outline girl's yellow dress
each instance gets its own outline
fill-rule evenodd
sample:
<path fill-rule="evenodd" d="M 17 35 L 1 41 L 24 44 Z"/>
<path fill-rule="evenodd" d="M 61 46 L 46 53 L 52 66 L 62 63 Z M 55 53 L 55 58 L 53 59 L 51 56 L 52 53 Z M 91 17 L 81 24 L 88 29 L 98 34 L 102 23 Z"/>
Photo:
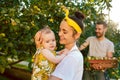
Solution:
<path fill-rule="evenodd" d="M 38 49 L 33 57 L 33 63 L 34 61 L 33 66 L 33 70 L 31 80 L 48 80 L 48 78 L 51 73 L 51 71 L 52 73 L 55 68 L 55 64 L 49 61 L 41 54 L 40 49 Z M 55 51 L 52 51 L 52 52 L 56 57 L 56 55 Z"/>

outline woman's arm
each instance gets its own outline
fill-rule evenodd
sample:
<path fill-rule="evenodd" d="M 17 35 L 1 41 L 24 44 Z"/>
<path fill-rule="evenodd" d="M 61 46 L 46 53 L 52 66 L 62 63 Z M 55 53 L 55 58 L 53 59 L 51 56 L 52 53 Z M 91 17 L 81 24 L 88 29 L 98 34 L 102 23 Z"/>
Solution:
<path fill-rule="evenodd" d="M 39 48 L 42 41 L 41 36 L 41 31 L 39 31 L 35 34 L 34 38 L 36 46 L 36 48 Z"/>
<path fill-rule="evenodd" d="M 48 80 L 63 80 L 59 78 L 51 75 Z"/>

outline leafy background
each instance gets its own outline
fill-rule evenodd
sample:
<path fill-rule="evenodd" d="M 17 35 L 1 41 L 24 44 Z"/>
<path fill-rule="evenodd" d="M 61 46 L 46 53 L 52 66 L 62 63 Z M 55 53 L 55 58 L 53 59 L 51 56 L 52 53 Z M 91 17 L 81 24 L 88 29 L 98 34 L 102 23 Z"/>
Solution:
<path fill-rule="evenodd" d="M 86 17 L 86 19 L 84 21 L 85 28 L 84 32 L 81 36 L 79 42 L 78 40 L 79 45 L 84 42 L 85 39 L 90 36 L 94 35 L 94 30 L 95 24 L 97 20 L 106 20 L 108 23 L 109 28 L 107 33 L 106 36 L 109 39 L 114 42 L 115 46 L 115 52 L 114 56 L 118 58 L 120 65 L 120 40 L 119 35 L 120 37 L 120 31 L 116 29 L 117 24 L 116 24 L 112 21 L 110 19 L 106 19 L 106 17 L 109 17 L 109 14 L 104 14 L 102 10 L 107 9 L 109 12 L 111 8 L 112 7 L 110 3 L 113 0 L 43 0 L 0 0 L 0 72 L 3 73 L 5 69 L 5 68 L 9 68 L 11 65 L 16 63 L 22 60 L 27 60 L 27 59 L 31 60 L 31 58 L 35 52 L 36 48 L 35 47 L 34 39 L 33 39 L 36 32 L 44 26 L 42 25 L 49 25 L 54 32 L 55 32 L 57 41 L 57 46 L 58 46 L 57 50 L 59 50 L 63 48 L 63 46 L 59 44 L 59 38 L 57 32 L 58 34 L 59 25 L 64 16 L 64 14 L 61 9 L 61 6 L 64 5 L 70 10 L 70 14 L 73 14 L 75 10 L 76 11 L 81 11 Z M 112 69 L 109 70 L 109 74 L 111 78 L 115 78 L 116 79 L 120 78 L 120 68 L 118 64 L 118 68 Z M 87 49 L 83 52 L 87 53 Z"/>

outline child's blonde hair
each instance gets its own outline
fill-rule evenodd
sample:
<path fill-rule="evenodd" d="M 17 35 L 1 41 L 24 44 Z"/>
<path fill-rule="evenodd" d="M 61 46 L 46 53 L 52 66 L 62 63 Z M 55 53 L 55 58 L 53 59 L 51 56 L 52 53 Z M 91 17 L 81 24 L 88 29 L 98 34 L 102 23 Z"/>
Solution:
<path fill-rule="evenodd" d="M 42 34 L 46 34 L 53 33 L 53 32 L 50 28 L 50 27 L 46 25 L 43 29 L 40 29 L 40 30 Z"/>

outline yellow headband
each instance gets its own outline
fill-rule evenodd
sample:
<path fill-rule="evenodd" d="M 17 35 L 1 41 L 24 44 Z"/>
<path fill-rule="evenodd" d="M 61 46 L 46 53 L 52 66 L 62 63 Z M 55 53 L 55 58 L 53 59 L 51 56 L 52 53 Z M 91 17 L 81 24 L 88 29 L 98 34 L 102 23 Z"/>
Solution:
<path fill-rule="evenodd" d="M 69 13 L 69 10 L 64 6 L 62 6 L 63 10 L 66 14 L 64 19 L 67 21 L 68 25 L 73 27 L 78 33 L 82 33 L 82 31 L 79 25 L 73 20 L 68 17 Z"/>

